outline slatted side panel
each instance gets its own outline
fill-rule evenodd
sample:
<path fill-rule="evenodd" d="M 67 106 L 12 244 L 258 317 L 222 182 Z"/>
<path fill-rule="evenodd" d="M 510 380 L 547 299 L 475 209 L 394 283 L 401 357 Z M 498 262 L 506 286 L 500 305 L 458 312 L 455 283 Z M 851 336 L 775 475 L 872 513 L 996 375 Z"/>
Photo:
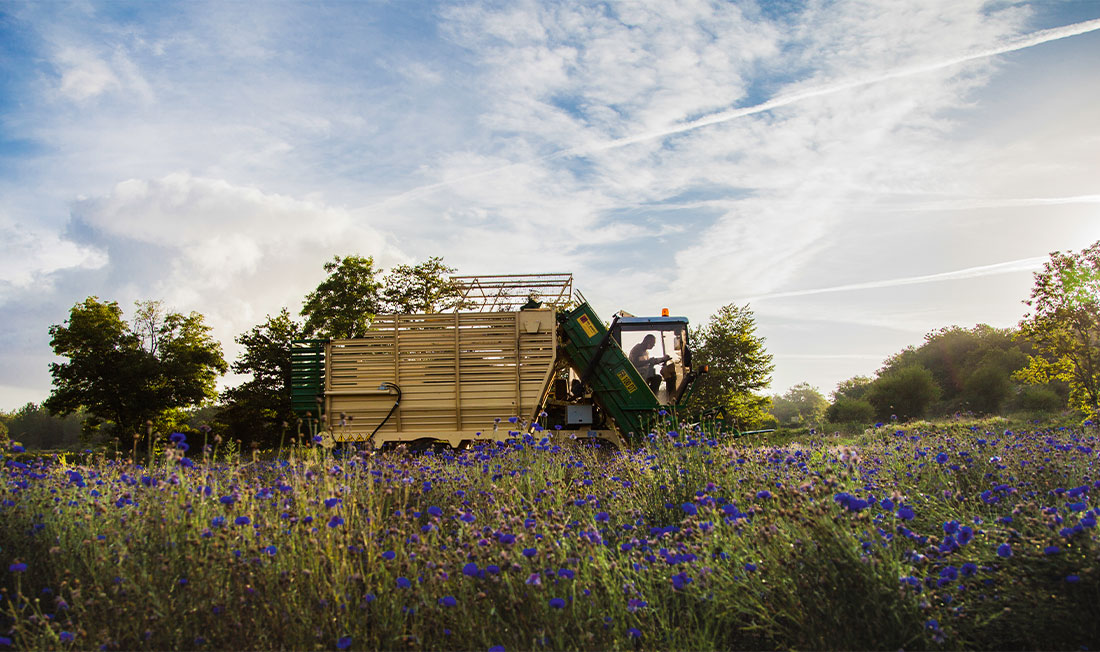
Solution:
<path fill-rule="evenodd" d="M 552 310 L 529 313 L 463 313 L 453 314 L 379 316 L 365 337 L 348 340 L 334 340 L 329 346 L 326 394 L 334 430 L 351 433 L 370 432 L 387 415 L 395 397 L 378 389 L 381 382 L 394 382 L 402 388 L 402 400 L 399 409 L 380 431 L 380 435 L 445 432 L 491 428 L 494 419 L 517 415 L 528 416 L 539 399 L 554 359 L 555 335 Z M 532 320 L 540 321 L 539 327 L 531 328 Z"/>

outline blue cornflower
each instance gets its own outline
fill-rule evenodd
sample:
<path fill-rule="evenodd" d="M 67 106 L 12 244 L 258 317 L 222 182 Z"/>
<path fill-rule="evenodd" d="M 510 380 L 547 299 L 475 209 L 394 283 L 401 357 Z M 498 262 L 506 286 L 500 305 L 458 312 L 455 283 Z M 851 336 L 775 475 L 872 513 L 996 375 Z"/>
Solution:
<path fill-rule="evenodd" d="M 396 556 L 394 551 L 386 551 L 381 554 L 381 555 L 383 559 L 389 560 L 393 560 Z"/>
<path fill-rule="evenodd" d="M 1070 574 L 1065 577 L 1065 581 L 1069 583 L 1076 583 L 1080 581 L 1079 575 L 1074 574 Z"/>
<path fill-rule="evenodd" d="M 443 597 L 438 600 L 438 602 L 441 606 L 448 607 L 452 607 L 456 605 L 457 601 L 455 597 L 449 595 Z"/>
<path fill-rule="evenodd" d="M 687 515 L 692 516 L 697 515 L 697 510 L 696 506 L 692 503 L 682 503 L 681 508 Z"/>
<path fill-rule="evenodd" d="M 340 498 L 332 497 L 334 498 L 329 498 L 324 501 L 325 508 L 332 508 L 340 502 Z"/>
<path fill-rule="evenodd" d="M 959 521 L 954 520 L 943 523 L 943 529 L 946 534 L 955 534 L 959 529 Z"/>
<path fill-rule="evenodd" d="M 407 578 L 403 576 L 396 577 L 396 584 L 398 588 L 411 588 L 411 581 Z"/>
<path fill-rule="evenodd" d="M 976 564 L 972 562 L 967 562 L 962 565 L 960 569 L 960 573 L 965 577 L 973 576 L 977 572 L 978 568 Z"/>
<path fill-rule="evenodd" d="M 236 502 L 236 498 L 232 495 L 227 495 L 225 496 L 220 496 L 219 501 L 223 504 L 227 505 L 231 505 Z"/>
<path fill-rule="evenodd" d="M 241 526 L 248 525 L 250 522 L 250 518 L 244 515 L 237 517 L 234 521 L 236 525 Z"/>
<path fill-rule="evenodd" d="M 264 548 L 263 547 L 263 552 L 269 555 L 274 556 L 277 552 L 277 546 L 273 545 L 270 545 Z"/>
<path fill-rule="evenodd" d="M 74 641 L 75 635 L 67 631 L 63 631 L 59 633 L 59 638 L 60 642 L 64 643 L 68 643 Z"/>
<path fill-rule="evenodd" d="M 187 439 L 185 433 L 175 432 L 170 435 L 170 441 L 175 444 L 181 443 Z"/>
<path fill-rule="evenodd" d="M 567 579 L 573 579 L 575 575 L 574 570 L 563 568 L 558 571 L 558 576 Z"/>
<path fill-rule="evenodd" d="M 564 608 L 565 604 L 565 600 L 561 598 L 551 598 L 549 601 L 549 606 L 553 608 L 560 609 Z"/>
<path fill-rule="evenodd" d="M 225 525 L 226 519 L 224 516 L 217 516 L 212 519 L 210 525 L 214 528 L 219 528 Z"/>
<path fill-rule="evenodd" d="M 744 569 L 749 572 L 753 572 L 757 570 L 758 566 L 756 564 L 750 563 L 745 563 L 744 565 Z"/>
<path fill-rule="evenodd" d="M 427 511 L 429 515 L 433 516 L 438 517 L 442 515 L 442 509 L 436 506 L 430 506 Z"/>
<path fill-rule="evenodd" d="M 521 552 L 525 557 L 530 558 L 534 557 L 537 553 L 537 548 L 526 548 Z"/>
<path fill-rule="evenodd" d="M 352 642 L 352 637 L 348 636 L 338 638 L 336 645 L 337 649 L 342 650 L 346 649 L 351 646 Z"/>
<path fill-rule="evenodd" d="M 499 566 L 494 564 L 489 564 L 491 565 L 487 565 L 485 569 L 487 573 L 494 575 L 499 574 L 501 570 Z"/>
<path fill-rule="evenodd" d="M 942 464 L 946 463 L 948 460 L 948 455 L 943 452 L 937 454 L 935 459 L 937 463 Z"/>
<path fill-rule="evenodd" d="M 512 545 L 515 541 L 515 536 L 511 534 L 501 534 L 499 538 L 500 543 L 507 545 Z"/>
<path fill-rule="evenodd" d="M 1007 558 L 1012 556 L 1012 551 L 1011 546 L 1007 543 L 1002 543 L 997 549 L 997 555 L 1003 558 Z"/>
<path fill-rule="evenodd" d="M 9 571 L 14 573 L 18 573 L 25 572 L 28 567 L 26 563 L 20 563 L 14 563 L 9 566 Z"/>
<path fill-rule="evenodd" d="M 914 518 L 915 514 L 914 510 L 910 507 L 906 505 L 903 505 L 898 509 L 897 514 L 898 518 L 905 520 L 910 520 Z"/>
<path fill-rule="evenodd" d="M 974 538 L 973 529 L 969 526 L 962 526 L 959 531 L 956 537 L 959 545 L 966 546 Z"/>
<path fill-rule="evenodd" d="M 766 490 L 762 490 L 756 493 L 756 498 L 761 499 L 768 499 L 772 497 L 771 491 Z"/>
<path fill-rule="evenodd" d="M 639 629 L 635 628 L 630 628 L 626 631 L 630 637 L 636 639 L 641 637 L 642 633 Z"/>
<path fill-rule="evenodd" d="M 606 512 L 598 512 L 595 516 L 595 520 L 598 522 L 607 522 L 609 519 L 609 514 Z"/>
<path fill-rule="evenodd" d="M 463 566 L 462 571 L 463 574 L 472 577 L 476 576 L 479 572 L 479 568 L 475 562 L 469 562 Z"/>
<path fill-rule="evenodd" d="M 328 522 L 327 526 L 331 528 L 335 528 L 341 525 L 345 522 L 343 518 L 334 515 Z"/>
<path fill-rule="evenodd" d="M 12 639 L 8 637 L 0 636 L 0 646 L 11 647 L 13 643 Z"/>
<path fill-rule="evenodd" d="M 1061 551 L 1060 547 L 1056 545 L 1045 546 L 1044 551 L 1044 555 L 1052 555 L 1059 554 Z"/>

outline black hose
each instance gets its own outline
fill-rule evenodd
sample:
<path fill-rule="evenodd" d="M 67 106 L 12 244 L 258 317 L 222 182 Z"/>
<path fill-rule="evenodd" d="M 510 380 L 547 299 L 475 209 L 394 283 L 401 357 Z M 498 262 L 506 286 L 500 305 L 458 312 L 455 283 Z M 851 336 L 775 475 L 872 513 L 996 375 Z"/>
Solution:
<path fill-rule="evenodd" d="M 400 403 L 402 394 L 399 386 L 394 383 L 386 382 L 382 384 L 382 388 L 391 389 L 395 390 L 397 394 L 395 402 L 385 417 L 372 432 L 367 438 L 367 442 L 371 443 L 371 447 L 373 448 L 373 437 L 385 424 L 395 411 Z"/>

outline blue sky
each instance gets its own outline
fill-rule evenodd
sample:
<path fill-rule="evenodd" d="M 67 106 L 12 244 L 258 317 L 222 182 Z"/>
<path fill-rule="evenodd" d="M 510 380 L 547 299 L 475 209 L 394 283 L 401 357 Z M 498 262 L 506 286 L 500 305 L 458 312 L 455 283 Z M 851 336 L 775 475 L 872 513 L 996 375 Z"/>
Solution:
<path fill-rule="evenodd" d="M 70 306 L 92 294 L 130 307 L 137 299 L 160 299 L 175 310 L 203 312 L 232 359 L 234 337 L 285 306 L 296 312 L 333 254 L 372 254 L 383 268 L 440 254 L 462 274 L 569 272 L 600 313 L 656 314 L 663 306 L 701 323 L 721 305 L 750 303 L 776 364 L 773 393 L 805 380 L 827 393 L 852 374 L 872 374 L 888 356 L 944 325 L 1013 325 L 1023 314 L 1033 272 L 1050 251 L 1081 249 L 1100 238 L 1100 140 L 1095 108 L 1100 102 L 1100 0 L 1017 2 L 866 0 L 859 2 L 517 2 L 3 3 L 0 14 L 0 409 L 11 409 L 49 395 L 49 325 L 64 322 Z"/>

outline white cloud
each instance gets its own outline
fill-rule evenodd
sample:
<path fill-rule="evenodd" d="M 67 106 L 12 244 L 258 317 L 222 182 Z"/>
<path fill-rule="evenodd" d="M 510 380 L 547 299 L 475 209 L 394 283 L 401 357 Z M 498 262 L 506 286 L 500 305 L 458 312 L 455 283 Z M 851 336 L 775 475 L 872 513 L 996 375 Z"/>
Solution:
<path fill-rule="evenodd" d="M 0 226 L 0 304 L 4 303 L 17 291 L 30 291 L 45 292 L 52 286 L 53 276 L 60 271 L 97 269 L 107 264 L 107 256 L 103 251 L 94 247 L 83 246 L 66 239 L 55 233 L 36 228 L 29 228 L 17 225 Z"/>

